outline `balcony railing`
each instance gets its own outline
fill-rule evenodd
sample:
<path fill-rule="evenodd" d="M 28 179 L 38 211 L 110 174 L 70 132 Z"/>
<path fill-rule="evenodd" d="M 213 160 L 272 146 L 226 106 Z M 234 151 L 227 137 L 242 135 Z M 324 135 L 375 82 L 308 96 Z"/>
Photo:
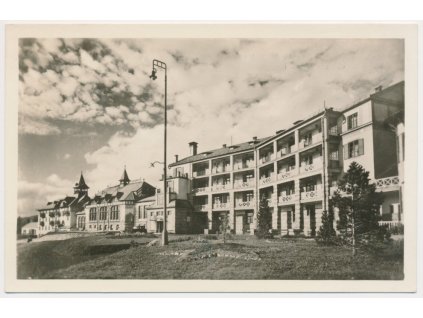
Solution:
<path fill-rule="evenodd" d="M 208 204 L 204 204 L 202 205 L 195 205 L 195 211 L 207 211 L 209 207 L 209 205 Z"/>
<path fill-rule="evenodd" d="M 226 184 L 218 184 L 212 185 L 212 191 L 216 191 L 227 190 L 232 188 L 230 183 Z"/>
<path fill-rule="evenodd" d="M 298 174 L 298 171 L 295 166 L 291 167 L 288 169 L 290 170 L 286 169 L 282 170 L 278 173 L 277 178 L 278 180 L 282 180 L 287 179 L 294 176 Z"/>
<path fill-rule="evenodd" d="M 195 194 L 198 194 L 205 193 L 209 192 L 210 188 L 208 187 L 200 187 L 198 188 L 193 188 L 192 192 Z"/>
<path fill-rule="evenodd" d="M 398 227 L 402 225 L 402 221 L 396 220 L 398 221 L 379 221 L 378 224 L 380 226 L 387 227 L 389 229 L 393 229 Z"/>
<path fill-rule="evenodd" d="M 250 180 L 243 182 L 239 182 L 239 181 L 234 183 L 234 187 L 235 189 L 250 188 L 255 186 L 255 179 L 250 179 Z"/>
<path fill-rule="evenodd" d="M 377 190 L 384 191 L 384 190 L 388 190 L 394 188 L 398 188 L 400 185 L 400 181 L 398 176 L 392 176 L 394 177 L 389 177 L 385 178 L 377 179 L 373 181 L 376 185 Z"/>
<path fill-rule="evenodd" d="M 278 199 L 278 204 L 281 205 L 290 204 L 294 202 L 295 198 L 295 194 L 291 193 L 293 194 L 283 195 L 279 196 Z"/>
<path fill-rule="evenodd" d="M 259 183 L 260 187 L 261 186 L 269 184 L 272 184 L 270 183 L 274 182 L 274 174 L 272 174 L 268 177 L 260 178 Z"/>
<path fill-rule="evenodd" d="M 235 204 L 235 208 L 237 209 L 241 209 L 254 208 L 255 206 L 255 201 L 253 200 L 249 201 L 236 201 Z"/>
<path fill-rule="evenodd" d="M 223 203 L 213 203 L 213 210 L 226 210 L 230 209 L 230 202 L 227 202 Z"/>
<path fill-rule="evenodd" d="M 193 177 L 199 177 L 206 176 L 210 174 L 210 172 L 207 168 L 206 170 L 194 171 L 193 173 Z"/>
<path fill-rule="evenodd" d="M 306 173 L 314 171 L 322 168 L 323 167 L 322 162 L 322 158 L 320 157 L 313 159 L 313 163 L 311 164 L 305 164 L 303 163 L 300 167 L 300 173 Z"/>
<path fill-rule="evenodd" d="M 301 192 L 301 200 L 305 200 L 320 199 L 323 195 L 323 190 L 321 186 L 319 185 L 315 187 L 315 189 L 311 191 Z"/>

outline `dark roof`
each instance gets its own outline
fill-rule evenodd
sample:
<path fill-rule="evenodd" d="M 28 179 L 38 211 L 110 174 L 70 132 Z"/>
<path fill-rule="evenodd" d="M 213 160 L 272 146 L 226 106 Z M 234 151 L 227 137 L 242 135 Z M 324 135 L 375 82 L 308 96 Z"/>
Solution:
<path fill-rule="evenodd" d="M 84 204 L 85 202 L 89 200 L 89 198 L 87 194 L 84 195 L 79 197 L 75 197 L 67 196 L 64 198 L 48 202 L 47 203 L 47 204 L 37 209 L 38 211 L 45 210 L 56 209 L 68 207 L 73 207 L 75 206 Z"/>
<path fill-rule="evenodd" d="M 141 199 L 137 201 L 137 203 L 148 202 L 155 201 L 156 196 L 154 194 L 153 196 L 149 196 Z"/>
<path fill-rule="evenodd" d="M 127 167 L 125 167 L 122 175 L 119 181 L 125 183 L 129 183 L 130 181 L 130 180 L 127 173 L 126 168 Z"/>
<path fill-rule="evenodd" d="M 89 189 L 89 188 L 86 183 L 83 176 L 82 171 L 81 174 L 80 178 L 79 183 L 78 182 L 75 186 L 75 188 L 82 189 Z"/>
<path fill-rule="evenodd" d="M 142 180 L 135 180 L 125 185 L 121 185 L 121 184 L 109 187 L 108 187 L 97 193 L 93 199 L 91 200 L 89 204 L 93 204 L 108 203 L 115 201 L 113 200 L 124 201 L 135 201 L 140 198 L 143 193 L 140 192 L 143 187 L 148 187 L 155 188 Z"/>
<path fill-rule="evenodd" d="M 179 165 L 208 159 L 226 155 L 253 149 L 260 144 L 266 141 L 272 137 L 269 137 L 250 141 L 217 149 L 200 153 L 196 155 L 187 157 L 171 164 L 168 166 L 170 167 Z"/>

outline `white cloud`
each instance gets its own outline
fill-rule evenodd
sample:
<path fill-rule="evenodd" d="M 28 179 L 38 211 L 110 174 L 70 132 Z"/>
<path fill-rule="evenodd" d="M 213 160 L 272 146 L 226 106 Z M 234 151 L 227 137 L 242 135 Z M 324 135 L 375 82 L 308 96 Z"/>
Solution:
<path fill-rule="evenodd" d="M 67 195 L 73 196 L 73 184 L 71 181 L 60 178 L 57 174 L 52 174 L 43 182 L 32 182 L 25 180 L 20 180 L 18 183 L 18 211 L 19 215 L 24 216 L 33 215 L 37 214 L 36 209 L 46 205 L 47 202 L 63 198 Z"/>

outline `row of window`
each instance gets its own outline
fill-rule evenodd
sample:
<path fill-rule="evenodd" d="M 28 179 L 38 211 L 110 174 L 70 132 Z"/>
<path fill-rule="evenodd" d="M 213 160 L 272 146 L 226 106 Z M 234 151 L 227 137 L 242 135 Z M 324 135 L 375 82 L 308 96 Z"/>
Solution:
<path fill-rule="evenodd" d="M 145 206 L 143 206 L 141 210 L 141 207 L 138 207 L 138 219 L 146 219 L 148 214 L 145 208 Z M 159 216 L 163 216 L 163 211 L 150 211 L 150 217 Z M 168 210 L 167 213 L 168 216 L 171 215 L 171 211 Z"/>
<path fill-rule="evenodd" d="M 111 207 L 110 216 L 110 220 L 119 220 L 119 215 L 120 217 L 119 210 L 119 206 L 113 206 Z M 99 219 L 102 220 L 107 220 L 107 214 L 108 216 L 107 207 L 100 207 L 99 212 Z M 97 209 L 95 208 L 90 208 L 89 213 L 89 219 L 90 221 L 94 221 L 97 220 Z"/>
<path fill-rule="evenodd" d="M 109 225 L 109 227 L 106 223 L 104 226 L 104 228 L 101 224 L 98 226 L 98 230 L 112 230 L 116 229 L 114 230 L 119 230 L 119 225 L 118 223 L 114 229 L 113 225 Z M 97 228 L 96 225 L 89 225 L 89 229 L 95 229 Z"/>

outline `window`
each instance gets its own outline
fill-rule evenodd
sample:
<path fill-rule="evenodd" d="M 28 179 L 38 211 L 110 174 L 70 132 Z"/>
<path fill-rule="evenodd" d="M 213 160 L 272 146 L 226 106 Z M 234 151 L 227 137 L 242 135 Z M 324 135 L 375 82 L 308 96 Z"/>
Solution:
<path fill-rule="evenodd" d="M 102 225 L 99 225 L 99 230 L 102 230 Z"/>
<path fill-rule="evenodd" d="M 304 146 L 307 146 L 311 144 L 312 142 L 312 132 L 308 132 L 310 133 L 306 133 L 303 137 L 304 141 Z"/>
<path fill-rule="evenodd" d="M 303 156 L 302 161 L 303 165 L 309 165 L 313 163 L 313 156 L 311 155 L 305 155 L 307 156 Z"/>
<path fill-rule="evenodd" d="M 92 221 L 96 220 L 97 219 L 96 212 L 96 208 L 90 208 L 89 215 L 89 220 Z"/>
<path fill-rule="evenodd" d="M 336 160 L 340 159 L 338 157 L 338 150 L 333 150 L 335 151 L 331 151 L 329 156 L 330 160 Z"/>
<path fill-rule="evenodd" d="M 99 218 L 101 220 L 107 220 L 107 207 L 100 207 Z"/>
<path fill-rule="evenodd" d="M 359 156 L 364 154 L 364 139 L 360 139 L 351 142 L 344 146 L 344 159 L 347 159 Z"/>
<path fill-rule="evenodd" d="M 113 225 L 110 225 L 110 230 L 113 230 Z"/>
<path fill-rule="evenodd" d="M 348 116 L 347 120 L 348 130 L 355 128 L 358 126 L 358 113 L 351 114 L 353 115 Z"/>
<path fill-rule="evenodd" d="M 138 206 L 138 219 L 141 219 L 141 206 Z"/>
<path fill-rule="evenodd" d="M 302 192 L 308 192 L 316 190 L 316 187 L 317 185 L 313 183 L 309 183 L 305 184 L 302 188 Z"/>
<path fill-rule="evenodd" d="M 116 205 L 111 207 L 110 219 L 113 220 L 119 220 L 119 206 Z"/>
<path fill-rule="evenodd" d="M 119 225 L 116 225 L 116 230 L 119 230 Z"/>
<path fill-rule="evenodd" d="M 143 206 L 143 218 L 146 219 L 147 217 L 147 213 L 146 208 L 147 207 Z"/>

